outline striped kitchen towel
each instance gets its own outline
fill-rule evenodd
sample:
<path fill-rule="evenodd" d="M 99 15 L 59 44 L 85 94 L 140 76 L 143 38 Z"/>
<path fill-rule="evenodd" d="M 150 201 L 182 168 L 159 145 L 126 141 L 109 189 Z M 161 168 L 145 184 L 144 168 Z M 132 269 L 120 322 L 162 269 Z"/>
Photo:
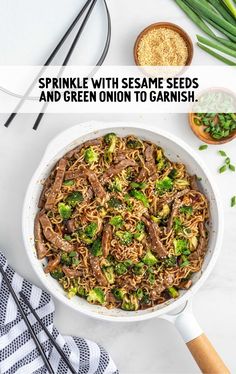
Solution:
<path fill-rule="evenodd" d="M 49 294 L 35 286 L 18 275 L 8 264 L 4 256 L 0 251 L 0 263 L 3 267 L 11 283 L 14 290 L 19 297 L 20 290 L 29 301 L 41 319 L 68 357 L 75 370 L 82 374 L 119 374 L 112 360 L 106 351 L 100 346 L 93 342 L 78 337 L 62 336 L 54 326 L 53 323 L 55 310 L 53 301 Z M 23 320 L 7 287 L 0 273 L 0 370 L 1 374 L 46 374 L 47 371 Z M 27 313 L 30 322 L 33 327 L 54 370 L 55 374 L 69 374 L 70 372 L 56 350 L 52 345 L 38 322 L 34 318 L 26 306 L 22 305 Z"/>

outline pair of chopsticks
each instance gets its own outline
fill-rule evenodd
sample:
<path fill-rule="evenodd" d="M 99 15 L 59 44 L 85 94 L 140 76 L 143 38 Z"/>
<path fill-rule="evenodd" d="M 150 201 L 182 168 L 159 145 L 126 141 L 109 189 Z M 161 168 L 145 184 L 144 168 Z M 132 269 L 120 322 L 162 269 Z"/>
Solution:
<path fill-rule="evenodd" d="M 40 342 L 37 337 L 30 323 L 28 318 L 23 309 L 21 303 L 12 287 L 4 270 L 0 264 L 0 272 L 9 290 L 9 291 L 13 298 L 24 321 L 37 348 L 47 369 L 50 374 L 54 374 L 54 371 L 42 347 Z M 69 360 L 61 348 L 57 343 L 51 334 L 48 330 L 44 325 L 36 312 L 31 305 L 22 292 L 19 292 L 20 296 L 24 303 L 25 303 L 48 337 L 50 341 L 58 352 L 61 357 L 72 373 L 75 374 L 77 373 L 71 364 Z"/>
<path fill-rule="evenodd" d="M 35 86 L 39 78 L 50 64 L 72 31 L 80 20 L 83 15 L 88 7 L 88 10 L 80 27 L 61 66 L 65 67 L 68 63 L 79 40 L 87 23 L 95 5 L 96 5 L 97 0 L 87 0 L 86 2 L 64 35 L 50 55 L 44 64 L 42 68 L 25 93 L 22 97 L 17 105 L 3 126 L 8 127 L 16 116 L 18 112 L 31 92 Z M 107 36 L 104 48 L 96 66 L 101 66 L 105 59 L 109 49 L 111 38 L 111 20 L 109 11 L 107 5 L 106 0 L 103 0 L 107 17 Z M 46 109 L 48 103 L 45 103 L 40 112 L 33 126 L 34 131 L 35 129 L 36 131 L 42 119 Z M 61 75 L 62 68 L 59 73 Z"/>

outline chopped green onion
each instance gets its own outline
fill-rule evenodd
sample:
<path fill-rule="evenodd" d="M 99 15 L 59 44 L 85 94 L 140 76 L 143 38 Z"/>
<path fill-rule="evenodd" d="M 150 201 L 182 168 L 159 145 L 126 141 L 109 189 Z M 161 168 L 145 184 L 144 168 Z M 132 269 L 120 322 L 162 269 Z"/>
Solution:
<path fill-rule="evenodd" d="M 199 149 L 200 151 L 205 150 L 208 148 L 208 145 L 204 144 L 204 145 L 199 146 Z"/>
<path fill-rule="evenodd" d="M 227 157 L 227 154 L 224 152 L 226 151 L 220 150 L 217 152 L 223 157 Z"/>
<path fill-rule="evenodd" d="M 232 207 L 236 206 L 236 196 L 233 196 L 231 199 L 231 207 Z"/>
<path fill-rule="evenodd" d="M 223 173 L 227 170 L 227 166 L 225 165 L 224 165 L 219 169 L 219 173 Z"/>
<path fill-rule="evenodd" d="M 230 170 L 234 172 L 235 172 L 236 169 L 234 165 L 230 164 L 229 167 Z"/>

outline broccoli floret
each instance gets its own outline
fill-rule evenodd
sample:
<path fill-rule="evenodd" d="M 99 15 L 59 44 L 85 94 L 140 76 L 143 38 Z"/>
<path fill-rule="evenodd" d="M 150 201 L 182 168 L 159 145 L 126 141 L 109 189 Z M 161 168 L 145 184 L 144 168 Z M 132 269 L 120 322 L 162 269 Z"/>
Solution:
<path fill-rule="evenodd" d="M 87 149 L 86 150 L 84 154 L 84 158 L 85 162 L 91 165 L 92 164 L 96 162 L 98 162 L 98 153 L 92 148 L 94 147 L 90 147 Z"/>
<path fill-rule="evenodd" d="M 132 260 L 128 259 L 123 262 L 123 264 L 128 268 L 132 266 L 133 265 Z"/>
<path fill-rule="evenodd" d="M 112 153 L 115 151 L 115 148 L 117 140 L 117 135 L 114 133 L 109 133 L 104 136 L 104 140 L 106 144 L 107 145 L 109 146 L 108 150 L 111 154 Z"/>
<path fill-rule="evenodd" d="M 133 209 L 133 205 L 131 201 L 130 196 L 129 194 L 125 194 L 124 196 L 124 200 L 127 206 L 127 210 L 132 211 Z"/>
<path fill-rule="evenodd" d="M 117 263 L 115 267 L 115 273 L 118 275 L 122 275 L 126 273 L 127 271 L 127 266 L 123 263 Z"/>
<path fill-rule="evenodd" d="M 122 227 L 124 225 L 124 221 L 122 217 L 120 216 L 115 216 L 110 219 L 110 224 L 115 227 L 118 228 Z"/>
<path fill-rule="evenodd" d="M 116 176 L 114 180 L 111 184 L 109 188 L 111 191 L 118 192 L 122 192 L 123 184 L 122 186 L 122 181 L 117 177 Z"/>
<path fill-rule="evenodd" d="M 156 257 L 152 254 L 150 250 L 149 249 L 143 258 L 142 261 L 145 265 L 150 266 L 154 266 L 158 261 Z"/>
<path fill-rule="evenodd" d="M 126 293 L 127 292 L 123 289 L 120 289 L 114 288 L 112 291 L 113 294 L 118 301 L 122 301 L 123 300 Z"/>
<path fill-rule="evenodd" d="M 133 311 L 138 310 L 139 305 L 137 296 L 135 295 L 131 295 L 129 299 L 127 295 L 123 298 L 123 299 L 121 307 L 124 310 L 129 311 Z"/>
<path fill-rule="evenodd" d="M 70 256 L 72 258 L 77 256 L 77 252 L 76 251 L 73 251 L 69 252 L 68 256 L 69 254 L 69 258 Z"/>
<path fill-rule="evenodd" d="M 177 177 L 178 173 L 177 169 L 173 168 L 168 175 L 169 178 L 173 180 L 174 179 Z"/>
<path fill-rule="evenodd" d="M 190 265 L 190 263 L 187 256 L 185 255 L 181 255 L 181 262 L 180 267 L 183 268 L 189 265 Z M 189 252 L 190 254 L 190 251 Z"/>
<path fill-rule="evenodd" d="M 173 287 L 169 287 L 168 290 L 169 293 L 172 298 L 177 298 L 179 296 L 179 292 Z"/>
<path fill-rule="evenodd" d="M 81 192 L 79 191 L 75 191 L 77 192 L 74 192 L 70 194 L 69 195 L 66 200 L 66 203 L 72 207 L 75 207 L 77 204 L 78 203 L 83 201 L 83 196 Z"/>
<path fill-rule="evenodd" d="M 132 233 L 131 233 L 127 231 L 118 231 L 117 230 L 116 235 L 120 240 L 123 245 L 127 245 L 128 246 L 132 243 L 133 239 L 133 237 Z"/>
<path fill-rule="evenodd" d="M 103 268 L 103 271 L 106 278 L 109 284 L 113 284 L 115 281 L 114 269 L 111 265 L 110 267 Z"/>
<path fill-rule="evenodd" d="M 96 239 L 93 243 L 91 247 L 91 252 L 93 255 L 94 256 L 99 257 L 97 256 L 102 256 L 103 252 L 102 251 L 102 243 L 100 238 Z"/>
<path fill-rule="evenodd" d="M 181 231 L 182 231 L 183 227 L 183 225 L 181 221 L 178 217 L 175 217 L 173 221 L 173 227 L 175 232 L 178 233 Z"/>
<path fill-rule="evenodd" d="M 95 237 L 96 233 L 97 233 L 98 227 L 97 223 L 93 222 L 91 223 L 86 227 L 84 231 L 87 237 L 88 237 L 92 239 Z"/>
<path fill-rule="evenodd" d="M 78 237 L 83 243 L 84 243 L 88 245 L 92 244 L 93 243 L 93 239 L 88 237 L 82 229 L 80 229 L 77 231 Z"/>
<path fill-rule="evenodd" d="M 143 222 L 139 222 L 136 226 L 136 233 L 134 234 L 134 238 L 139 241 L 142 241 L 144 239 L 145 235 L 145 226 Z"/>
<path fill-rule="evenodd" d="M 184 206 L 180 207 L 179 211 L 181 212 L 179 213 L 185 214 L 189 216 L 193 213 L 193 208 L 192 206 L 182 205 Z"/>
<path fill-rule="evenodd" d="M 63 183 L 64 186 L 68 186 L 69 188 L 69 186 L 73 186 L 75 182 L 73 181 L 75 180 L 65 180 Z"/>
<path fill-rule="evenodd" d="M 117 209 L 121 209 L 122 205 L 122 201 L 121 200 L 114 197 L 112 197 L 108 202 L 108 206 L 111 208 Z"/>
<path fill-rule="evenodd" d="M 164 262 L 164 266 L 168 268 L 171 267 L 175 267 L 177 264 L 177 257 L 175 256 L 171 256 L 171 257 L 164 259 L 163 264 Z"/>
<path fill-rule="evenodd" d="M 141 303 L 146 305 L 150 303 L 150 297 L 148 291 L 144 290 L 143 293 L 143 297 L 141 301 Z"/>
<path fill-rule="evenodd" d="M 144 193 L 140 191 L 134 189 L 130 191 L 130 196 L 134 197 L 137 200 L 141 201 L 145 207 L 148 207 L 149 206 L 149 202 L 148 199 Z"/>
<path fill-rule="evenodd" d="M 159 181 L 157 181 L 155 187 L 158 194 L 161 195 L 165 194 L 167 192 L 171 191 L 173 188 L 173 182 L 169 177 L 165 177 L 165 178 Z"/>
<path fill-rule="evenodd" d="M 54 279 L 59 280 L 64 277 L 64 274 L 60 268 L 57 269 L 50 273 L 50 274 Z"/>
<path fill-rule="evenodd" d="M 105 300 L 105 295 L 102 289 L 98 287 L 97 287 L 89 291 L 87 298 L 87 301 L 91 303 L 95 303 L 104 304 Z"/>
<path fill-rule="evenodd" d="M 64 235 L 64 239 L 67 241 L 71 241 L 72 239 L 73 238 L 69 235 Z"/>
<path fill-rule="evenodd" d="M 63 220 L 67 220 L 71 217 L 72 211 L 71 207 L 70 206 L 65 204 L 66 203 L 59 203 L 58 206 L 58 211 L 60 215 Z"/>
<path fill-rule="evenodd" d="M 61 262 L 63 265 L 70 266 L 72 263 L 72 259 L 73 258 L 69 257 L 69 254 L 65 252 L 64 251 L 61 255 Z"/>
<path fill-rule="evenodd" d="M 156 279 L 155 278 L 155 274 L 151 273 L 150 273 L 148 277 L 148 280 L 151 285 L 153 285 L 154 284 Z"/>
<path fill-rule="evenodd" d="M 86 297 L 87 296 L 87 292 L 86 291 L 83 287 L 79 286 L 77 292 L 78 296 L 82 297 Z"/>
<path fill-rule="evenodd" d="M 145 272 L 144 263 L 140 262 L 136 264 L 135 264 L 132 270 L 133 270 L 133 271 L 135 275 L 143 275 Z"/>
<path fill-rule="evenodd" d="M 143 144 L 140 139 L 136 138 L 131 138 L 133 139 L 129 139 L 126 143 L 126 146 L 129 148 L 134 149 L 138 149 L 143 148 Z"/>
<path fill-rule="evenodd" d="M 109 146 L 108 147 L 105 151 L 104 155 L 105 159 L 106 162 L 110 163 L 112 160 L 112 154 L 114 153 L 116 145 L 117 139 L 117 138 L 116 134 L 112 133 L 105 135 L 104 138 L 105 143 Z"/>
<path fill-rule="evenodd" d="M 138 183 L 136 182 L 131 182 L 130 185 L 131 188 L 136 189 L 141 189 L 141 190 L 146 188 L 147 187 L 147 183 L 143 182 Z"/>
<path fill-rule="evenodd" d="M 173 243 L 174 245 L 175 251 L 175 255 L 177 256 L 184 255 L 188 255 L 190 254 L 189 245 L 188 241 L 183 239 L 174 239 Z"/>
<path fill-rule="evenodd" d="M 70 289 L 69 287 L 68 294 L 68 298 L 71 299 L 73 297 L 77 294 L 77 287 L 71 287 Z"/>
<path fill-rule="evenodd" d="M 139 288 L 136 292 L 136 293 L 138 300 L 142 300 L 142 299 L 144 295 L 144 294 L 143 290 Z"/>

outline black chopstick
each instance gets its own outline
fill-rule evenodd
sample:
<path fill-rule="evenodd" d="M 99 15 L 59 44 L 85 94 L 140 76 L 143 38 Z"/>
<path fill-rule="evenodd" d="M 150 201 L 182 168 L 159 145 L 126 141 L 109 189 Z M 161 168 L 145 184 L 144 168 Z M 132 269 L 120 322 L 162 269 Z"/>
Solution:
<path fill-rule="evenodd" d="M 97 1 L 98 0 L 93 0 L 83 21 L 75 37 L 67 54 L 62 64 L 62 67 L 59 72 L 58 77 L 62 74 L 63 70 L 63 66 L 64 68 L 68 63 L 75 48 L 77 43 L 80 38 L 83 31 L 87 23 L 90 16 Z M 48 105 L 47 101 L 43 106 L 33 126 L 33 129 L 36 131 L 44 115 L 46 109 Z"/>
<path fill-rule="evenodd" d="M 52 367 L 35 333 L 29 321 L 27 316 L 24 311 L 16 294 L 12 287 L 4 270 L 2 266 L 0 264 L 0 271 L 5 282 L 14 300 L 23 319 L 37 348 L 48 371 L 50 374 L 54 374 L 54 372 Z"/>
<path fill-rule="evenodd" d="M 51 334 L 42 322 L 40 318 L 29 302 L 26 298 L 22 292 L 19 293 L 24 302 L 28 307 L 35 318 L 39 323 L 44 331 L 48 337 L 50 341 L 56 349 L 72 373 L 75 374 L 77 373 L 71 364 L 69 360 L 61 348 L 57 343 Z"/>
<path fill-rule="evenodd" d="M 8 127 L 15 117 L 26 99 L 34 87 L 37 82 L 38 79 L 42 74 L 44 70 L 52 61 L 72 31 L 80 19 L 92 0 L 87 0 L 87 1 L 74 20 L 63 36 L 44 64 L 42 68 L 27 90 L 15 108 L 13 113 L 11 114 L 3 126 Z"/>

